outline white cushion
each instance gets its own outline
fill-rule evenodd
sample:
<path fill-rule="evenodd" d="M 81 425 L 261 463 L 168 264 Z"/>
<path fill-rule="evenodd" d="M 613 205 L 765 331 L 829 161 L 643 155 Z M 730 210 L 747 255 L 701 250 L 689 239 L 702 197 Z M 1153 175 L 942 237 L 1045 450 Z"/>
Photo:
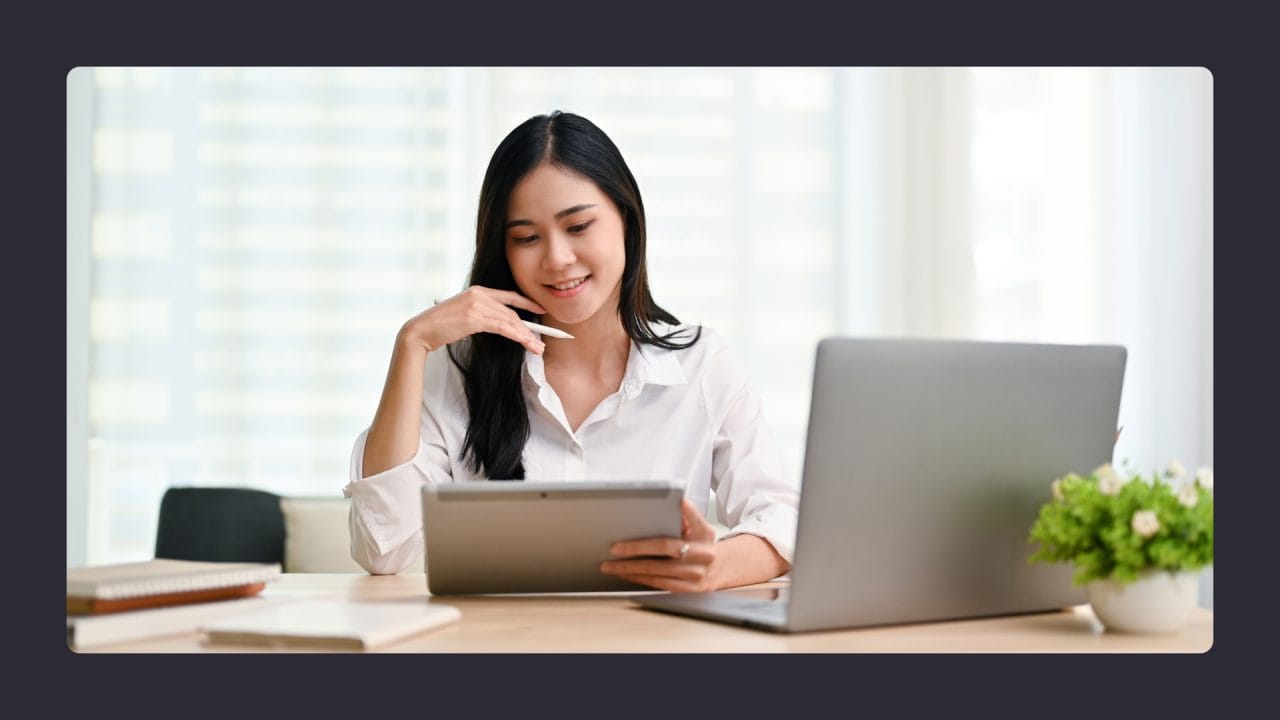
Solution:
<path fill-rule="evenodd" d="M 285 498 L 280 499 L 285 531 L 284 571 L 303 573 L 363 573 L 364 571 L 351 557 L 348 518 L 350 500 L 345 498 Z"/>

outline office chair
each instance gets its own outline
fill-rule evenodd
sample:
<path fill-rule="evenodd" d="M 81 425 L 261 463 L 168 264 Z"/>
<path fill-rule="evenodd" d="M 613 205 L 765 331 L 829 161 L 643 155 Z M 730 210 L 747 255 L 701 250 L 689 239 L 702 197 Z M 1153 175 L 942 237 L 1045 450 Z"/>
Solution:
<path fill-rule="evenodd" d="M 155 551 L 156 558 L 210 561 L 283 563 L 285 540 L 284 520 L 278 495 L 257 489 L 216 487 L 170 487 L 163 495 L 160 508 Z"/>

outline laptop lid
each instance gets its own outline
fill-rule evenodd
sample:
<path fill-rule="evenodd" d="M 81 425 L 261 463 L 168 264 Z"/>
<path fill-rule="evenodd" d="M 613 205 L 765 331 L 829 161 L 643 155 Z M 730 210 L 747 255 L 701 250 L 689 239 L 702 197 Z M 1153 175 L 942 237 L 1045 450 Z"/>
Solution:
<path fill-rule="evenodd" d="M 1027 563 L 1034 548 L 1026 538 L 1041 505 L 1050 498 L 1050 481 L 1070 471 L 1085 473 L 1111 459 L 1126 356 L 1124 347 L 901 339 L 824 338 L 816 354 L 787 630 L 806 630 L 937 620 L 1049 610 L 1085 602 L 1083 591 L 1070 583 L 1070 566 Z"/>

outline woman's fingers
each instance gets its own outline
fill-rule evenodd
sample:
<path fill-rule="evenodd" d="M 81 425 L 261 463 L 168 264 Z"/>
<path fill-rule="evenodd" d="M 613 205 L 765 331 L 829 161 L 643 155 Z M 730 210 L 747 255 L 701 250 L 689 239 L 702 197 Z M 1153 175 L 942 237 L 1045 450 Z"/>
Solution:
<path fill-rule="evenodd" d="M 660 557 L 681 558 L 683 549 L 685 558 L 692 550 L 692 545 L 681 539 L 666 537 L 655 537 L 616 542 L 610 547 L 610 555 L 616 558 L 643 557 Z M 690 548 L 685 550 L 686 544 Z"/>
<path fill-rule="evenodd" d="M 610 555 L 615 558 L 629 558 L 648 557 L 671 558 L 694 562 L 706 560 L 700 557 L 716 540 L 716 533 L 714 528 L 688 499 L 684 499 L 681 504 L 683 533 L 681 538 L 667 537 L 654 537 L 614 542 L 610 548 Z"/>
<path fill-rule="evenodd" d="M 470 297 L 474 301 L 478 302 L 491 301 L 498 306 L 513 306 L 541 315 L 547 313 L 543 307 L 517 292 L 492 288 L 476 285 L 472 285 L 462 292 L 449 299 Z"/>
<path fill-rule="evenodd" d="M 714 531 L 704 540 L 695 540 L 687 535 L 683 538 L 657 537 L 615 542 L 610 547 L 611 559 L 602 563 L 600 569 L 603 573 L 622 577 L 638 583 L 669 590 L 698 591 L 711 589 L 712 566 L 717 562 Z M 702 536 L 701 528 L 694 520 L 695 533 Z"/>
<path fill-rule="evenodd" d="M 497 328 L 488 331 L 496 332 L 520 343 L 536 354 L 541 354 L 545 349 L 545 343 L 523 324 L 521 317 L 509 306 L 516 306 L 542 315 L 546 312 L 541 306 L 516 292 L 475 286 L 471 286 L 465 293 L 472 294 L 478 306 L 492 311 L 489 316 L 499 321 Z"/>
<path fill-rule="evenodd" d="M 673 591 L 702 591 L 714 589 L 711 577 L 710 561 L 714 554 L 707 546 L 699 546 L 697 550 L 691 549 L 685 559 L 620 559 L 607 561 L 601 564 L 600 569 L 602 573 L 621 577 L 642 584 Z"/>
<path fill-rule="evenodd" d="M 619 577 L 628 581 L 672 592 L 704 592 L 710 590 L 703 580 L 676 578 L 660 575 L 632 574 L 620 574 Z"/>
<path fill-rule="evenodd" d="M 521 344 L 536 354 L 541 354 L 545 349 L 545 345 L 521 320 L 515 313 L 505 306 L 499 306 L 495 308 L 487 308 L 485 312 L 488 323 L 482 330 L 502 335 Z"/>
<path fill-rule="evenodd" d="M 511 291 L 491 289 L 485 288 L 491 296 L 503 305 L 518 307 L 540 315 L 546 314 L 546 310 L 533 301 L 518 293 Z"/>
<path fill-rule="evenodd" d="M 704 514 L 698 510 L 686 497 L 681 504 L 683 537 L 688 540 L 699 542 L 714 542 L 716 535 L 715 528 L 707 521 Z"/>
<path fill-rule="evenodd" d="M 545 312 L 540 306 L 517 293 L 478 286 L 472 286 L 462 292 L 436 304 L 434 308 L 429 309 L 431 323 L 441 330 L 434 334 L 446 336 L 441 344 L 447 344 L 479 332 L 487 332 L 504 336 L 522 345 L 531 352 L 541 355 L 545 349 L 543 341 L 524 325 L 517 313 L 509 307 L 508 303 L 539 314 Z"/>
<path fill-rule="evenodd" d="M 713 556 L 708 548 L 701 546 L 691 547 L 685 558 L 656 556 L 615 558 L 602 563 L 601 570 L 614 574 L 650 574 L 680 577 L 696 577 L 705 573 L 705 566 Z"/>
<path fill-rule="evenodd" d="M 621 577 L 637 577 L 670 578 L 695 583 L 707 578 L 707 566 L 672 560 L 608 560 L 600 564 L 600 571 L 606 575 L 621 575 Z"/>

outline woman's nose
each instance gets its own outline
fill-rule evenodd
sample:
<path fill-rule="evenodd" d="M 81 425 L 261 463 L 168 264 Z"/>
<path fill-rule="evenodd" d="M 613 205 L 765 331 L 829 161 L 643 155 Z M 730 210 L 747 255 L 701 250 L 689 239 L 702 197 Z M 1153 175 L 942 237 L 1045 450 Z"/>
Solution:
<path fill-rule="evenodd" d="M 550 235 L 545 245 L 546 250 L 543 260 L 544 267 L 549 270 L 557 270 L 572 264 L 576 261 L 576 256 L 567 237 L 557 232 Z"/>

